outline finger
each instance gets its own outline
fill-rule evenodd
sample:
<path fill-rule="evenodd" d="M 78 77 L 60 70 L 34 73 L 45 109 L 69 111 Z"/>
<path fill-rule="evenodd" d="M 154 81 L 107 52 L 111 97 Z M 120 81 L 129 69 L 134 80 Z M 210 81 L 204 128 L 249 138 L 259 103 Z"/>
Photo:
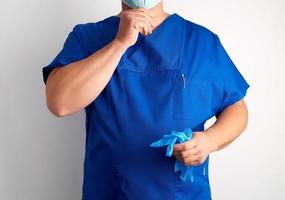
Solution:
<path fill-rule="evenodd" d="M 147 18 L 146 19 L 150 25 L 151 29 L 155 28 L 154 27 L 154 24 L 153 15 L 150 14 L 149 11 L 148 11 L 144 9 L 136 9 L 135 8 L 134 13 L 131 14 L 137 15 L 141 17 Z"/>
<path fill-rule="evenodd" d="M 133 28 L 134 28 L 139 32 L 144 33 L 144 27 L 142 22 L 137 20 L 134 20 L 133 22 L 133 26 L 132 24 Z"/>
<path fill-rule="evenodd" d="M 137 13 L 132 16 L 137 20 L 143 21 L 145 25 L 146 25 L 148 29 L 148 33 L 151 33 L 153 28 L 152 22 L 149 21 L 152 21 L 147 16 L 139 14 L 137 14 Z"/>
<path fill-rule="evenodd" d="M 183 159 L 185 159 L 185 158 L 194 156 L 200 153 L 200 151 L 197 147 L 196 145 L 196 147 L 186 151 L 180 151 L 180 154 Z"/>
<path fill-rule="evenodd" d="M 149 23 L 152 28 L 154 27 L 154 21 L 153 16 L 148 13 L 150 12 L 146 12 L 142 14 L 144 15 L 144 16 L 148 21 Z"/>
<path fill-rule="evenodd" d="M 174 154 L 176 158 L 177 159 L 181 161 L 182 164 L 183 162 L 183 165 L 191 165 L 198 164 L 199 160 L 200 157 L 197 155 L 185 158 L 182 157 L 181 154 Z"/>
<path fill-rule="evenodd" d="M 195 161 L 192 161 L 188 164 L 186 165 L 190 166 L 188 165 L 192 166 L 196 166 L 201 165 L 201 161 L 199 160 L 193 160 Z"/>
<path fill-rule="evenodd" d="M 147 35 L 149 30 L 148 26 L 143 22 L 145 21 L 138 20 L 134 23 L 138 24 L 136 26 L 138 31 L 144 34 L 145 35 Z"/>
<path fill-rule="evenodd" d="M 195 164 L 201 164 L 201 158 L 202 160 L 201 155 L 193 155 L 195 156 L 188 157 L 182 160 L 184 160 L 184 163 L 187 163 L 192 165 Z"/>
<path fill-rule="evenodd" d="M 172 154 L 174 155 L 176 159 L 180 160 L 182 163 L 184 159 L 182 158 L 181 154 Z"/>
<path fill-rule="evenodd" d="M 187 142 L 175 144 L 173 150 L 176 151 L 183 151 L 191 149 L 197 146 L 197 140 L 193 139 L 187 141 L 185 141 Z"/>
<path fill-rule="evenodd" d="M 137 13 L 143 15 L 147 18 L 148 18 L 148 19 L 150 22 L 150 24 L 153 20 L 153 14 L 152 14 L 147 10 L 143 8 L 139 8 L 137 9 L 133 9 L 134 13 Z"/>
<path fill-rule="evenodd" d="M 151 33 L 152 31 L 152 27 L 150 25 L 148 20 L 143 16 L 137 16 L 136 19 L 143 23 L 145 28 L 146 28 L 147 32 L 147 33 Z"/>
<path fill-rule="evenodd" d="M 190 156 L 186 158 L 184 159 L 188 161 L 193 161 L 201 159 L 201 155 L 197 154 L 195 155 Z"/>
<path fill-rule="evenodd" d="M 196 155 L 200 153 L 200 149 L 198 148 L 198 144 L 197 146 L 191 149 L 183 151 L 173 151 L 173 154 L 178 156 L 182 158 L 185 158 Z"/>
<path fill-rule="evenodd" d="M 137 14 L 139 13 L 129 13 L 128 16 L 129 19 L 131 20 L 132 26 L 140 32 L 145 33 L 143 34 L 147 34 L 148 30 L 147 25 L 146 27 L 146 22 L 144 21 L 148 21 L 140 17 L 141 16 Z"/>
<path fill-rule="evenodd" d="M 153 18 L 149 15 L 145 15 L 142 17 L 144 17 L 151 31 L 152 31 L 153 27 L 154 29 L 154 25 Z"/>

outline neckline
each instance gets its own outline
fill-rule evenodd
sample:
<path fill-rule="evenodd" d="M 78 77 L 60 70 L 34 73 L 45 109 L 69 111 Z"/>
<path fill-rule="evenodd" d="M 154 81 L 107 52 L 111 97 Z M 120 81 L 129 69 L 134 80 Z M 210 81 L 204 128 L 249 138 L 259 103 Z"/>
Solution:
<path fill-rule="evenodd" d="M 176 12 L 173 13 L 168 15 L 160 24 L 155 27 L 155 29 L 153 29 L 152 33 L 148 35 L 144 35 L 140 32 L 139 31 L 139 36 L 145 38 L 147 38 L 151 36 L 157 32 L 161 29 L 162 29 L 162 27 L 166 25 L 166 24 L 171 22 L 171 20 L 179 16 Z M 120 18 L 120 16 L 114 15 L 113 15 L 108 18 L 113 19 L 114 19 L 118 29 Z"/>

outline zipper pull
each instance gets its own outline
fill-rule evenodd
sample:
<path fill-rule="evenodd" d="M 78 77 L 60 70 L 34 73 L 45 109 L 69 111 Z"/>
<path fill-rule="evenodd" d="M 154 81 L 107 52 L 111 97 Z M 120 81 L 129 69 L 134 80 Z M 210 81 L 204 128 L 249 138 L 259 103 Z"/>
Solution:
<path fill-rule="evenodd" d="M 184 73 L 181 73 L 181 75 L 183 82 L 183 88 L 185 88 L 185 77 Z"/>

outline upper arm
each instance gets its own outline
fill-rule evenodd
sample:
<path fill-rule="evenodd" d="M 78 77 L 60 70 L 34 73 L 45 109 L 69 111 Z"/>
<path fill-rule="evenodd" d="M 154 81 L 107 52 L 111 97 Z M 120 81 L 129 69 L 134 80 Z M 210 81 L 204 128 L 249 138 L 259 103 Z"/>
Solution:
<path fill-rule="evenodd" d="M 48 85 L 49 80 L 56 72 L 60 70 L 61 67 L 56 67 L 52 68 L 48 76 L 47 75 L 46 85 Z"/>

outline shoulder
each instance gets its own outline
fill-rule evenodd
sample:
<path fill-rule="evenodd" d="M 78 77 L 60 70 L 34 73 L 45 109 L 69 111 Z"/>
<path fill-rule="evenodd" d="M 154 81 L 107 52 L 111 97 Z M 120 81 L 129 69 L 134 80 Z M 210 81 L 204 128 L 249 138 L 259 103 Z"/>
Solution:
<path fill-rule="evenodd" d="M 103 19 L 92 22 L 87 22 L 75 24 L 72 29 L 72 31 L 78 38 L 81 42 L 83 46 L 88 49 L 92 52 L 96 49 L 97 49 L 103 46 L 111 40 L 114 36 L 116 30 L 115 28 L 115 24 L 112 16 Z"/>
<path fill-rule="evenodd" d="M 82 34 L 87 33 L 95 33 L 93 32 L 99 33 L 108 32 L 112 30 L 114 23 L 112 19 L 113 19 L 113 16 L 109 16 L 109 17 L 104 18 L 96 21 L 90 22 L 79 23 L 74 25 L 73 29 L 78 32 Z"/>
<path fill-rule="evenodd" d="M 186 28 L 186 33 L 188 38 L 193 38 L 198 41 L 204 43 L 209 43 L 207 44 L 214 42 L 212 43 L 218 42 L 219 38 L 219 36 L 214 31 L 210 29 L 206 26 L 192 21 L 187 19 L 183 19 L 185 20 Z"/>
<path fill-rule="evenodd" d="M 191 53 L 195 48 L 195 52 L 202 55 L 202 54 L 206 57 L 207 55 L 210 59 L 211 58 L 219 53 L 222 46 L 222 44 L 220 40 L 220 38 L 217 33 L 205 26 L 187 19 L 184 19 L 185 23 L 185 43 L 186 49 L 188 49 Z"/>
<path fill-rule="evenodd" d="M 87 22 L 75 24 L 71 32 L 75 35 L 80 42 L 83 48 L 87 50 L 88 54 L 88 55 L 99 49 L 104 46 L 112 40 L 115 35 L 116 31 L 116 23 L 117 21 L 115 17 L 111 16 L 106 18 L 91 22 Z"/>
<path fill-rule="evenodd" d="M 94 22 L 90 22 L 80 23 L 74 25 L 72 29 L 72 31 L 76 32 L 77 34 L 84 35 L 92 33 L 98 33 L 98 31 L 102 31 L 104 30 L 104 26 L 101 19 L 100 21 L 99 21 Z"/>

